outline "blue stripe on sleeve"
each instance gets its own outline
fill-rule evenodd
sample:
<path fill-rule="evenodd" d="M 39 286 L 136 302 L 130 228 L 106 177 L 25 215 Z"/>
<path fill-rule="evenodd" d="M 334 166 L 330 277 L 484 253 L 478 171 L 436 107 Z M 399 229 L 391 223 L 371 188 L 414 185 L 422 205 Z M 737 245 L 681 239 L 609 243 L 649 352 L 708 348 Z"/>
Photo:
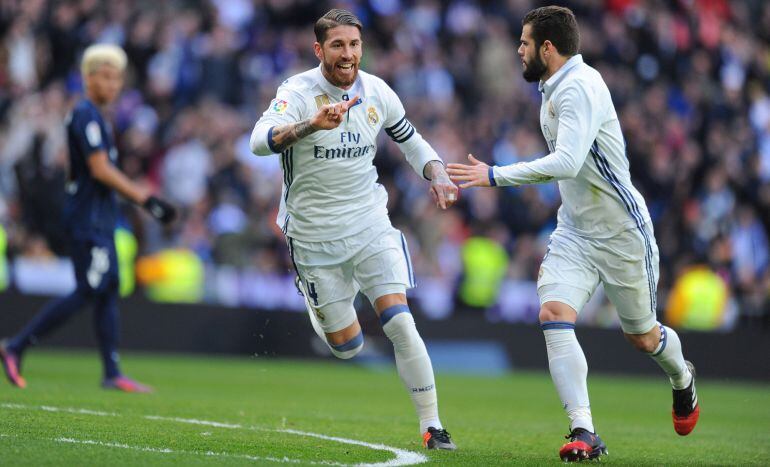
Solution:
<path fill-rule="evenodd" d="M 267 139 L 267 143 L 270 149 L 273 153 L 277 153 L 281 152 L 274 146 L 272 139 L 273 129 L 275 127 L 271 127 L 268 131 Z"/>
<path fill-rule="evenodd" d="M 488 176 L 490 184 L 490 186 L 494 187 L 497 186 L 496 179 L 495 181 L 494 174 L 494 167 L 492 166 L 490 166 L 488 170 Z"/>

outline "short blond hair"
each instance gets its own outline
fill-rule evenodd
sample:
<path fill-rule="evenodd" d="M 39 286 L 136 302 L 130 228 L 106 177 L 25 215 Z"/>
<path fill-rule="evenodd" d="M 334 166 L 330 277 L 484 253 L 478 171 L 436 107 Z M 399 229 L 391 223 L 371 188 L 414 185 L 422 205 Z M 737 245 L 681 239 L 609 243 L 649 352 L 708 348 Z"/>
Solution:
<path fill-rule="evenodd" d="M 111 44 L 95 44 L 88 47 L 84 52 L 81 64 L 81 74 L 85 76 L 95 72 L 101 65 L 106 64 L 114 66 L 121 71 L 125 70 L 127 63 L 127 57 L 125 51 L 119 46 Z"/>

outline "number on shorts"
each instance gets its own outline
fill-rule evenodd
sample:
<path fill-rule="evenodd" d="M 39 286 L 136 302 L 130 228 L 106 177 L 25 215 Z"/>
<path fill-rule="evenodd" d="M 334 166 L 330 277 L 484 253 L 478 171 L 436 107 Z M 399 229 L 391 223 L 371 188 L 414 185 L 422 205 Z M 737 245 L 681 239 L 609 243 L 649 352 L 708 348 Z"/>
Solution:
<path fill-rule="evenodd" d="M 315 285 L 313 282 L 308 282 L 308 294 L 309 298 L 312 298 L 314 305 L 317 306 L 319 305 L 318 300 L 318 296 L 316 292 Z"/>
<path fill-rule="evenodd" d="M 90 286 L 95 289 L 98 288 L 101 283 L 103 275 L 109 270 L 109 253 L 107 247 L 92 247 L 91 252 L 91 263 L 88 271 L 87 272 L 87 280 Z"/>

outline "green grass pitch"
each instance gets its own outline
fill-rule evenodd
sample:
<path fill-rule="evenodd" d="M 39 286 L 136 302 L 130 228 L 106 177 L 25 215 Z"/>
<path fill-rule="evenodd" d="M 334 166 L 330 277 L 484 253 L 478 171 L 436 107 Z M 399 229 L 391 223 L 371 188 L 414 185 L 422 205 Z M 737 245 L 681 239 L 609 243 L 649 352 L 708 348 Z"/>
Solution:
<path fill-rule="evenodd" d="M 460 448 L 457 452 L 427 452 L 421 448 L 415 414 L 393 367 L 374 369 L 341 362 L 286 361 L 261 358 L 217 358 L 152 354 L 129 354 L 123 365 L 130 375 L 155 386 L 156 392 L 148 395 L 126 394 L 101 390 L 98 386 L 100 368 L 95 353 L 32 350 L 23 364 L 29 387 L 20 391 L 3 381 L 0 385 L 0 465 L 335 465 L 408 461 L 410 452 L 424 455 L 428 463 L 446 465 L 560 464 L 557 454 L 568 426 L 547 372 L 512 373 L 500 378 L 441 374 L 437 378 L 442 419 Z M 589 387 L 596 426 L 611 452 L 601 463 L 661 465 L 770 465 L 770 385 L 727 383 L 703 378 L 697 386 L 702 408 L 700 424 L 688 438 L 675 435 L 670 418 L 670 391 L 663 377 L 636 378 L 589 375 Z M 350 444 L 352 440 L 403 450 L 400 455 L 370 445 Z"/>

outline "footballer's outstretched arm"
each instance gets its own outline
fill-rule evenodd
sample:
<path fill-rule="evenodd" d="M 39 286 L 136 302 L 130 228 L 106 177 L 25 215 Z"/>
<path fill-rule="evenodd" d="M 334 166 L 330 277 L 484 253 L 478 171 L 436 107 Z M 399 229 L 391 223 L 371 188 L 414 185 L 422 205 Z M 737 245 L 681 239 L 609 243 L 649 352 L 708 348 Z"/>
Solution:
<path fill-rule="evenodd" d="M 462 182 L 461 188 L 476 186 L 517 186 L 525 184 L 536 184 L 573 178 L 577 176 L 582 167 L 599 130 L 601 113 L 594 110 L 593 105 L 584 88 L 579 86 L 571 86 L 563 91 L 556 101 L 556 105 L 559 115 L 559 129 L 557 138 L 553 147 L 554 151 L 543 157 L 530 162 L 521 162 L 501 167 L 491 167 L 469 155 L 470 165 L 462 164 L 449 164 L 448 171 L 453 181 Z"/>
<path fill-rule="evenodd" d="M 330 130 L 338 127 L 341 123 L 344 114 L 359 101 L 357 95 L 353 99 L 335 104 L 328 104 L 321 107 L 313 117 L 296 122 L 282 124 L 269 127 L 260 120 L 256 125 L 251 137 L 250 144 L 253 153 L 259 155 L 266 155 L 282 152 L 293 145 L 298 141 L 320 130 Z M 262 143 L 264 140 L 267 144 Z"/>

